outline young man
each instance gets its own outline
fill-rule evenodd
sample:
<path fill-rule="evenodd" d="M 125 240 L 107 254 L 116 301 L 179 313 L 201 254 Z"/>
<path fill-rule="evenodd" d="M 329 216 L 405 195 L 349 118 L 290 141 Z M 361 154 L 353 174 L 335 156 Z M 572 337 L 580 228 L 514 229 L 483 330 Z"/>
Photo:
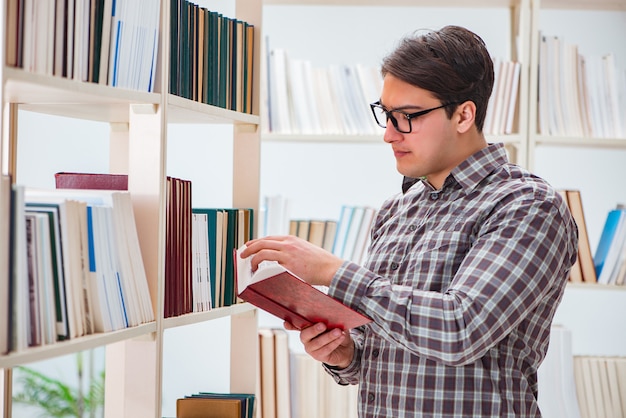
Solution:
<path fill-rule="evenodd" d="M 276 260 L 312 284 L 329 286 L 329 294 L 373 319 L 372 324 L 348 332 L 316 324 L 299 332 L 306 351 L 322 363 L 339 384 L 360 384 L 359 417 L 540 417 L 537 401 L 537 370 L 547 351 L 551 322 L 577 254 L 577 228 L 564 202 L 550 185 L 525 170 L 509 163 L 502 144 L 488 144 L 481 132 L 494 77 L 491 58 L 481 37 L 461 27 L 449 26 L 437 31 L 418 33 L 403 40 L 382 63 L 383 87 L 379 101 L 370 105 L 379 125 L 385 128 L 384 139 L 392 148 L 399 172 L 405 177 L 403 192 L 384 203 L 373 226 L 366 266 L 348 262 L 292 236 L 269 237 L 250 241 L 243 257 L 252 256 L 253 269 L 263 260 Z"/>

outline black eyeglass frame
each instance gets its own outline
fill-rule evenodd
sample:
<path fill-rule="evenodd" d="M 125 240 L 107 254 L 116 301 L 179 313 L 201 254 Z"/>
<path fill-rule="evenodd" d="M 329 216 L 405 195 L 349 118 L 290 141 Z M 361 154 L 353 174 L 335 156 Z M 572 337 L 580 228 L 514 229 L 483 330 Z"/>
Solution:
<path fill-rule="evenodd" d="M 452 102 L 446 103 L 436 107 L 415 112 L 411 113 L 407 113 L 401 110 L 394 109 L 390 110 L 385 109 L 379 101 L 369 104 L 376 122 L 381 128 L 386 128 L 387 124 L 386 125 L 387 120 L 391 120 L 394 127 L 398 132 L 407 134 L 412 132 L 412 121 L 410 120 L 429 113 L 435 110 L 443 108 L 452 105 L 458 104 L 458 102 Z M 391 113 L 394 112 L 400 113 L 405 116 L 409 124 L 409 131 L 404 131 L 399 129 L 397 120 Z M 379 121 L 376 112 L 376 108 L 380 109 L 385 113 L 386 117 L 384 125 Z"/>

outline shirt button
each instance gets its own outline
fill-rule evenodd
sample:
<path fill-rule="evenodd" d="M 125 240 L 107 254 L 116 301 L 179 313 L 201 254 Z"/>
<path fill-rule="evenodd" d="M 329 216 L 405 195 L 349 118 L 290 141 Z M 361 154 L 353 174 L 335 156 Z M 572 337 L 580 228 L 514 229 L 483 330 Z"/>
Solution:
<path fill-rule="evenodd" d="M 378 349 L 374 349 L 372 352 L 372 356 L 373 358 L 377 358 L 379 355 L 379 351 Z"/>
<path fill-rule="evenodd" d="M 390 266 L 392 270 L 397 270 L 399 268 L 399 264 L 395 262 L 392 262 Z"/>
<path fill-rule="evenodd" d="M 373 402 L 375 398 L 375 396 L 372 392 L 368 393 L 368 400 L 369 402 Z"/>
<path fill-rule="evenodd" d="M 431 200 L 437 200 L 439 196 L 439 193 L 437 192 L 431 192 L 430 196 Z"/>
<path fill-rule="evenodd" d="M 417 226 L 415 225 L 410 225 L 408 229 L 409 229 L 410 232 L 414 232 L 417 228 Z"/>

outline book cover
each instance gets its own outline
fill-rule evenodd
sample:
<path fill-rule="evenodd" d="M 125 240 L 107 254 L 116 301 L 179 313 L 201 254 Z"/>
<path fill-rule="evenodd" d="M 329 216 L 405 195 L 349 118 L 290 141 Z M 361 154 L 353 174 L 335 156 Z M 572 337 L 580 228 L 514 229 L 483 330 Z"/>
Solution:
<path fill-rule="evenodd" d="M 90 173 L 66 172 L 59 172 L 54 174 L 56 187 L 58 189 L 83 189 L 106 190 L 128 190 L 128 176 L 124 174 L 112 174 Z"/>
<path fill-rule="evenodd" d="M 597 282 L 597 278 L 591 250 L 583 208 L 581 194 L 579 190 L 568 190 L 566 191 L 570 209 L 578 227 L 579 233 L 578 249 L 580 266 L 582 274 L 582 280 L 585 282 L 589 282 L 593 283 Z"/>
<path fill-rule="evenodd" d="M 237 285 L 238 297 L 292 324 L 297 328 L 302 329 L 319 322 L 323 322 L 330 328 L 350 329 L 369 323 L 370 319 L 319 290 L 306 282 L 276 262 L 263 262 L 253 274 L 250 258 L 242 259 L 240 255 L 245 245 L 234 252 L 236 270 L 235 275 Z"/>
<path fill-rule="evenodd" d="M 241 405 L 242 401 L 239 399 L 220 399 L 196 397 L 185 398 L 177 399 L 176 406 L 176 414 L 177 418 L 242 418 L 241 411 Z"/>

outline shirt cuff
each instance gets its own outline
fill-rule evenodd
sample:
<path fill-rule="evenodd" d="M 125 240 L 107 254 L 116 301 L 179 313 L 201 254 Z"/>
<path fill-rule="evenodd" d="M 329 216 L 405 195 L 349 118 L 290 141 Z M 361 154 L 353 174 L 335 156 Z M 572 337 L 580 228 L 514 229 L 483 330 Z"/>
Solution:
<path fill-rule="evenodd" d="M 330 284 L 328 291 L 329 295 L 355 310 L 363 313 L 361 309 L 362 305 L 362 300 L 366 295 L 371 282 L 376 279 L 376 276 L 368 270 L 351 261 L 345 261 L 337 271 Z"/>
<path fill-rule="evenodd" d="M 337 383 L 341 385 L 345 385 L 354 384 L 355 378 L 358 374 L 360 370 L 360 364 L 359 360 L 360 356 L 355 347 L 355 352 L 351 362 L 347 367 L 341 368 L 323 363 L 321 364 L 326 371 L 335 381 Z"/>

